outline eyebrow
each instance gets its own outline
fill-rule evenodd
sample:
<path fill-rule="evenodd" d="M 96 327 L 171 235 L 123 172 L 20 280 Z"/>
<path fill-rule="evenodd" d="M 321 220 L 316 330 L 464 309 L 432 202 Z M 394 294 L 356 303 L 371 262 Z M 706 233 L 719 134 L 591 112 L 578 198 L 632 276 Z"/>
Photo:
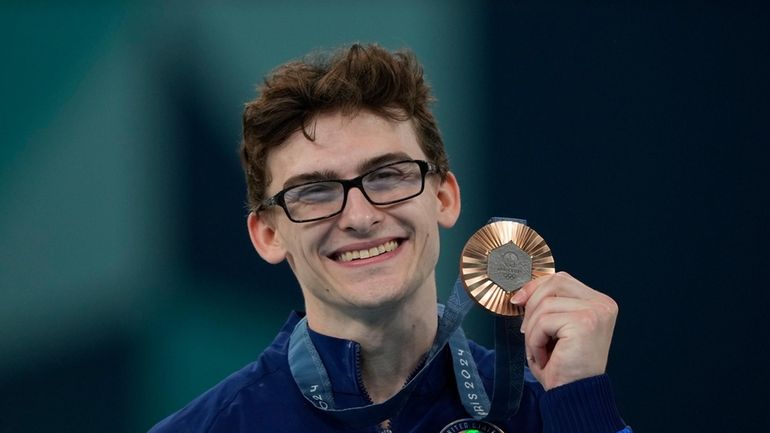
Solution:
<path fill-rule="evenodd" d="M 293 176 L 286 180 L 283 185 L 283 189 L 302 184 L 311 182 L 331 180 L 340 180 L 340 174 L 332 170 L 320 170 Z M 413 160 L 410 156 L 404 152 L 391 152 L 374 157 L 359 164 L 357 168 L 359 173 L 364 173 L 377 168 L 388 163 L 407 160 Z"/>
<path fill-rule="evenodd" d="M 389 163 L 408 160 L 412 160 L 412 158 L 407 154 L 403 152 L 391 152 L 370 159 L 365 161 L 358 166 L 358 173 L 364 173 L 372 170 Z"/>

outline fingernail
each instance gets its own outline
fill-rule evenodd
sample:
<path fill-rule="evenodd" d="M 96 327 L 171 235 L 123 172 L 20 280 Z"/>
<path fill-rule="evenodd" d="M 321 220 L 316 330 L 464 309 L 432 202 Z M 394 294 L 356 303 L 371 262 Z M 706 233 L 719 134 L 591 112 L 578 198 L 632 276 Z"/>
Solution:
<path fill-rule="evenodd" d="M 526 358 L 529 364 L 531 365 L 535 364 L 536 365 L 534 357 L 529 353 L 527 353 Z"/>
<path fill-rule="evenodd" d="M 517 290 L 513 295 L 510 300 L 511 303 L 517 305 L 521 303 L 523 299 L 524 295 L 522 291 L 523 290 Z"/>

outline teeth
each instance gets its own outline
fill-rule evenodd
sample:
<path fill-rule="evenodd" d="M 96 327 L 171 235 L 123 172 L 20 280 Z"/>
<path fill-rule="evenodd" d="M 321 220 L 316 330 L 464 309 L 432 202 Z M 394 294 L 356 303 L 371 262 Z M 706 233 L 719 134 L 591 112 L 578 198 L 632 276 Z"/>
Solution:
<path fill-rule="evenodd" d="M 338 255 L 337 260 L 344 262 L 347 262 L 358 259 L 362 259 L 374 257 L 384 253 L 392 251 L 398 247 L 398 243 L 395 241 L 389 241 L 385 243 L 372 248 L 345 252 Z"/>

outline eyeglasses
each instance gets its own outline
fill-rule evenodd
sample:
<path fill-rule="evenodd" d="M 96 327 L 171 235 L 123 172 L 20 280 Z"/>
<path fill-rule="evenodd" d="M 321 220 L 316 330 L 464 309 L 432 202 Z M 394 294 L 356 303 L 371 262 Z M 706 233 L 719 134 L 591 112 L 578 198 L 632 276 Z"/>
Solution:
<path fill-rule="evenodd" d="M 283 190 L 262 202 L 257 211 L 261 211 L 274 206 L 281 206 L 290 220 L 296 223 L 311 222 L 331 217 L 341 213 L 345 206 L 349 190 L 354 187 L 359 189 L 367 200 L 374 205 L 388 205 L 404 201 L 420 195 L 424 189 L 425 178 L 427 174 L 437 172 L 437 168 L 434 164 L 420 160 L 406 160 L 387 164 L 352 179 L 344 180 L 330 180 L 316 181 L 290 187 Z"/>

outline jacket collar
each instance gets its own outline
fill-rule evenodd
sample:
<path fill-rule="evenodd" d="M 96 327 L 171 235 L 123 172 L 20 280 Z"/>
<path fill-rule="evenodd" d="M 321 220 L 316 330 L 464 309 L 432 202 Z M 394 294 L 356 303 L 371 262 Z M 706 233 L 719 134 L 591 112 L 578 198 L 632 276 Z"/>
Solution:
<path fill-rule="evenodd" d="M 326 369 L 332 385 L 332 389 L 339 405 L 345 407 L 362 405 L 371 403 L 361 381 L 360 344 L 354 341 L 329 336 L 318 333 L 308 327 L 308 333 Z M 441 355 L 431 364 L 413 393 L 417 395 L 429 395 L 443 392 L 452 376 L 451 368 L 451 359 L 446 347 Z M 290 334 L 296 324 L 306 313 L 293 311 L 283 329 Z"/>

